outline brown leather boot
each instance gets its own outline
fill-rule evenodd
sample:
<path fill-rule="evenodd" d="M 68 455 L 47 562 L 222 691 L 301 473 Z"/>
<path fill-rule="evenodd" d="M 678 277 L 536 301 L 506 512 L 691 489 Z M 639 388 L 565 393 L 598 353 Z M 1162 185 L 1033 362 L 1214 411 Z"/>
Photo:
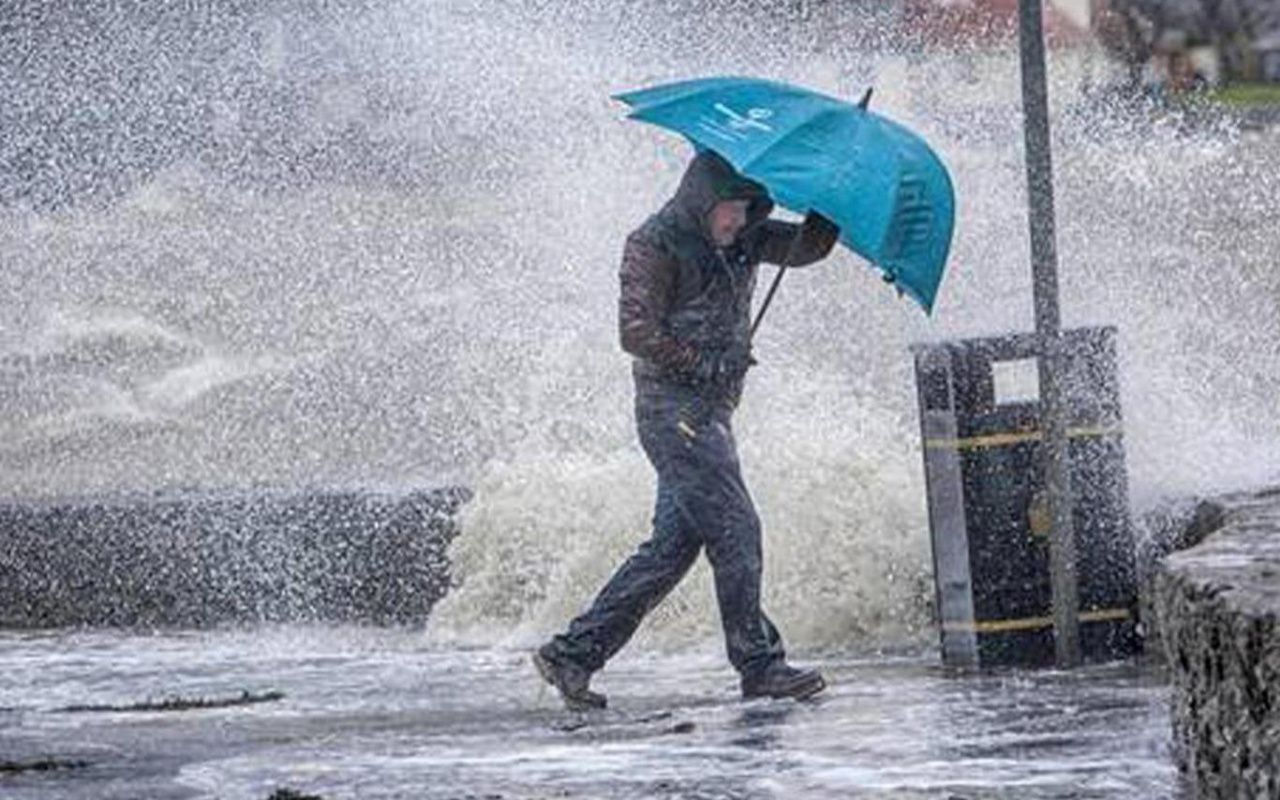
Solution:
<path fill-rule="evenodd" d="M 567 709 L 571 711 L 582 711 L 602 709 L 607 706 L 607 698 L 602 694 L 589 690 L 590 673 L 560 656 L 551 645 L 547 643 L 532 654 L 532 660 L 542 678 L 559 692 Z"/>
<path fill-rule="evenodd" d="M 807 699 L 826 689 L 825 679 L 817 670 L 796 668 L 779 661 L 771 664 L 759 673 L 742 678 L 741 686 L 744 700 L 758 697 Z"/>

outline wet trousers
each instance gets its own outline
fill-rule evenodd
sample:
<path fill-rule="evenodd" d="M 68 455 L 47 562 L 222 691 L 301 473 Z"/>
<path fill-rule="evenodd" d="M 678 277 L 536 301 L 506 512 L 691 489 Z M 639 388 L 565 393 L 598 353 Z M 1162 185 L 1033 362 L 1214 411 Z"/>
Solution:
<path fill-rule="evenodd" d="M 642 447 L 657 472 L 657 490 L 652 537 L 618 568 L 586 612 L 572 621 L 567 632 L 554 638 L 553 645 L 563 657 L 594 673 L 630 639 L 644 617 L 678 584 L 704 549 L 711 565 L 728 658 L 741 675 L 750 676 L 785 657 L 779 633 L 761 609 L 761 524 L 742 478 L 731 425 L 732 405 L 708 400 L 690 388 L 637 379 L 636 422 Z"/>

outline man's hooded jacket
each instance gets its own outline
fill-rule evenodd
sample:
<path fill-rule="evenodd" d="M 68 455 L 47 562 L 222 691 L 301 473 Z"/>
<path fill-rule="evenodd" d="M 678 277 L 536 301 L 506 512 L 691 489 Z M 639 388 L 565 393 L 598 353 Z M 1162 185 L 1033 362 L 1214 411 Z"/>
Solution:
<path fill-rule="evenodd" d="M 751 303 L 759 263 L 765 262 L 793 267 L 804 266 L 824 258 L 833 248 L 839 231 L 823 218 L 811 214 L 802 225 L 767 219 L 774 206 L 763 186 L 738 174 L 729 163 L 711 151 L 703 151 L 692 160 L 673 198 L 627 238 L 620 273 L 619 322 L 622 348 L 634 356 L 636 379 L 687 384 L 693 381 L 699 360 L 736 347 L 745 352 L 750 345 Z M 747 222 L 733 245 L 720 250 L 711 239 L 707 217 L 717 201 L 749 199 Z M 736 399 L 739 385 L 728 393 Z"/>

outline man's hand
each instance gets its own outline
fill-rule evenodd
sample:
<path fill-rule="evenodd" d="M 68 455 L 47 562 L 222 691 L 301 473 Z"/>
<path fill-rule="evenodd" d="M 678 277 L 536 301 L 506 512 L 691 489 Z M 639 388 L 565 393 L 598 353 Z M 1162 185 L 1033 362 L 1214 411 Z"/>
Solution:
<path fill-rule="evenodd" d="M 802 225 L 814 236 L 824 240 L 837 240 L 841 229 L 828 218 L 816 211 L 811 210 L 807 214 Z"/>
<path fill-rule="evenodd" d="M 735 344 L 723 349 L 700 353 L 694 372 L 695 379 L 700 383 L 726 387 L 743 377 L 750 367 L 758 363 L 751 353 L 749 345 Z"/>
<path fill-rule="evenodd" d="M 720 374 L 723 381 L 727 383 L 740 379 L 750 368 L 758 363 L 752 354 L 749 344 L 730 345 L 720 356 Z"/>

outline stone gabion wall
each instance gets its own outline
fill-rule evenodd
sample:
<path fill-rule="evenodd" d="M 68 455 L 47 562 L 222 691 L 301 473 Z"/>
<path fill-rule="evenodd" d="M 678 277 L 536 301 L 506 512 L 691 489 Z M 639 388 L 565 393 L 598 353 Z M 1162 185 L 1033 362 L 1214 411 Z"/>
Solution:
<path fill-rule="evenodd" d="M 1173 690 L 1174 751 L 1180 767 L 1197 797 L 1227 800 L 1275 800 L 1280 797 L 1280 493 L 1235 501 L 1228 506 L 1221 528 L 1200 545 L 1167 557 L 1155 577 L 1155 605 Z"/>
<path fill-rule="evenodd" d="M 470 495 L 460 488 L 393 495 L 339 491 L 190 494 L 131 498 L 103 497 L 33 503 L 0 502 L 0 628 L 21 629 L 75 626 L 200 627 L 240 622 L 349 621 L 408 623 L 424 621 L 449 584 L 447 546 L 457 532 L 453 516 Z"/>

